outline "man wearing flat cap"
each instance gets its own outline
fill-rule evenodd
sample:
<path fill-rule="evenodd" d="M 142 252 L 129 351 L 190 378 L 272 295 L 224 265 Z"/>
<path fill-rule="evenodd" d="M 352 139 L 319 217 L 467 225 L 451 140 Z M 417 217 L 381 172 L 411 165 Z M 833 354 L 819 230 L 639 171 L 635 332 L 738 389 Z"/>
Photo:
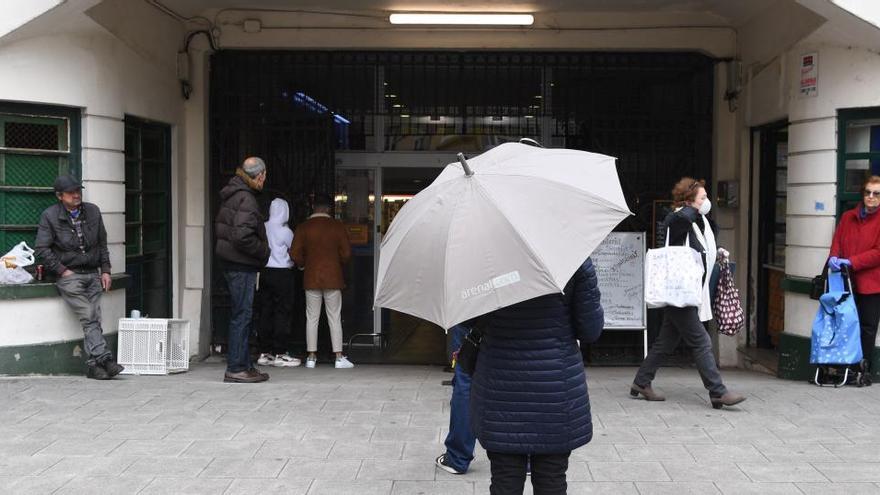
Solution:
<path fill-rule="evenodd" d="M 100 210 L 96 204 L 82 202 L 82 185 L 70 175 L 62 175 L 55 180 L 54 189 L 59 202 L 47 208 L 41 215 L 35 245 L 35 252 L 42 260 L 48 272 L 58 275 L 56 285 L 62 297 L 72 309 L 82 325 L 88 369 L 87 377 L 100 380 L 111 379 L 125 369 L 115 361 L 103 335 L 101 323 L 101 296 L 103 291 L 109 291 L 111 286 L 111 267 L 107 245 L 107 236 Z"/>
<path fill-rule="evenodd" d="M 256 370 L 251 360 L 248 341 L 252 322 L 252 311 L 257 275 L 266 264 L 271 254 L 264 223 L 265 219 L 259 207 L 256 195 L 262 190 L 266 179 L 266 166 L 263 160 L 257 157 L 248 157 L 237 170 L 236 174 L 220 192 L 221 204 L 215 220 L 216 245 L 215 252 L 219 259 L 229 289 L 231 306 L 227 346 L 227 367 L 223 382 L 244 383 L 256 383 L 268 380 L 269 376 Z"/>

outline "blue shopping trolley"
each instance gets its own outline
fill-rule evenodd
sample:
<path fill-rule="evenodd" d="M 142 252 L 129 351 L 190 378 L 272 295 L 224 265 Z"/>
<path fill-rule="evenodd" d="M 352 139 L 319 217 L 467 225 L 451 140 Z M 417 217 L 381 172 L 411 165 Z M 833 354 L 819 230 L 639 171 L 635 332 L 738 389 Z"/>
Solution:
<path fill-rule="evenodd" d="M 829 270 L 828 274 L 825 293 L 819 299 L 819 305 L 812 329 L 810 363 L 817 366 L 813 382 L 818 386 L 833 385 L 835 388 L 846 384 L 852 373 L 854 365 L 858 367 L 856 381 L 861 384 L 861 376 L 864 372 L 859 321 L 848 267 L 844 266 L 842 271 Z"/>

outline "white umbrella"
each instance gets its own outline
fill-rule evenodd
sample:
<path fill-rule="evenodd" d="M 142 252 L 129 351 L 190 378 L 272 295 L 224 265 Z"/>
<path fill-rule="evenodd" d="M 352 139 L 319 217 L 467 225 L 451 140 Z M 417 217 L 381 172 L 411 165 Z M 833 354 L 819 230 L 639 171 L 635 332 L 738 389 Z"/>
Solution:
<path fill-rule="evenodd" d="M 613 157 L 569 149 L 548 149 L 517 143 L 505 143 L 467 161 L 460 155 L 460 163 L 449 164 L 432 184 L 411 199 L 397 214 L 381 245 L 375 305 L 411 314 L 446 328 L 491 311 L 542 295 L 560 292 L 576 270 L 621 220 L 630 214 L 621 189 Z"/>

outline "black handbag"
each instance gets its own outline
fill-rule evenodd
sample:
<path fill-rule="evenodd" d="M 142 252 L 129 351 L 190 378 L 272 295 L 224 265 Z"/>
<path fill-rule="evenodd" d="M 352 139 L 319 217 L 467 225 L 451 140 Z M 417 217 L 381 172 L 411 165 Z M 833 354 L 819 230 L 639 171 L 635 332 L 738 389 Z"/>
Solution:
<path fill-rule="evenodd" d="M 814 277 L 811 282 L 810 292 L 809 297 L 814 300 L 819 300 L 821 296 L 825 293 L 827 282 L 828 264 L 827 266 L 827 262 L 820 275 Z"/>
<path fill-rule="evenodd" d="M 474 326 L 464 338 L 456 357 L 455 366 L 460 367 L 463 372 L 469 375 L 472 375 L 476 367 L 480 344 L 482 339 L 482 331 L 478 328 Z"/>

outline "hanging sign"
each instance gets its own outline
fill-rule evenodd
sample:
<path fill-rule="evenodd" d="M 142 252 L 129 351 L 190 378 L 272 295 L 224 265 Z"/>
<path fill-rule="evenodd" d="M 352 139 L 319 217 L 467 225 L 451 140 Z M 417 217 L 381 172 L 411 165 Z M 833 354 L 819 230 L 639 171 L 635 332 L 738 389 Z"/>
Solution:
<path fill-rule="evenodd" d="M 818 86 L 818 53 L 810 53 L 801 56 L 800 65 L 800 97 L 808 97 L 817 96 Z"/>

